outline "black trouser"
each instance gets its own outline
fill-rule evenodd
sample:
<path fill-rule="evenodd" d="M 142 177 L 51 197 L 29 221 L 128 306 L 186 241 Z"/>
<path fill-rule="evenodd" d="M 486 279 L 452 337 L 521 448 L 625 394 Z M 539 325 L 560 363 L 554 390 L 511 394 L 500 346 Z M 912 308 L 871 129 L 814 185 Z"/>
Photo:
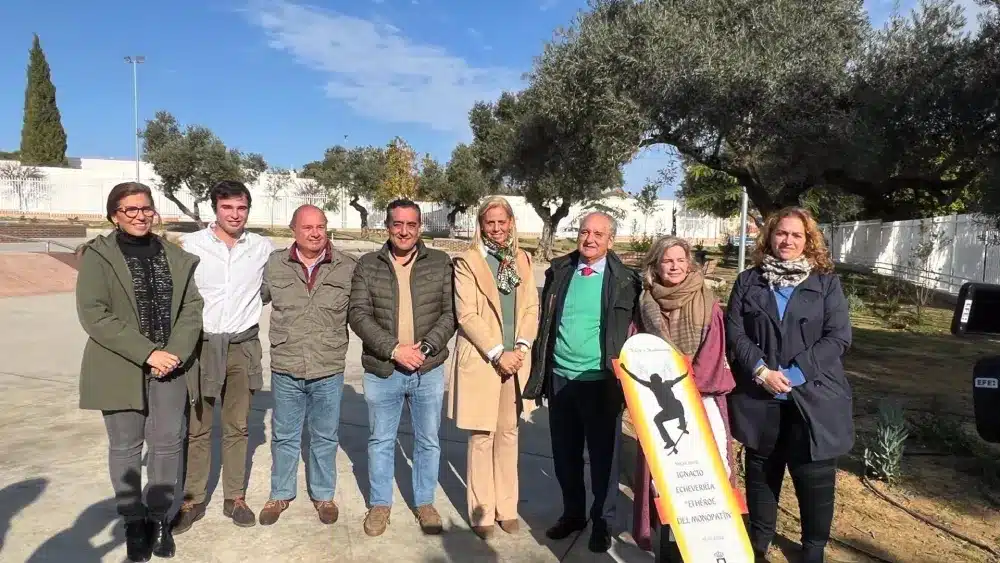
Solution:
<path fill-rule="evenodd" d="M 585 487 L 583 449 L 586 442 L 590 465 L 590 473 L 594 501 L 590 511 L 590 518 L 595 523 L 601 522 L 610 527 L 614 519 L 618 488 L 618 462 L 623 406 L 622 394 L 615 379 L 611 377 L 598 381 L 575 381 L 553 375 L 549 406 L 549 419 L 555 473 L 561 489 L 564 504 L 563 517 L 582 520 L 586 520 L 586 491 Z"/>
<path fill-rule="evenodd" d="M 837 459 L 811 461 L 809 427 L 792 401 L 770 405 L 778 435 L 770 452 L 745 449 L 745 470 L 746 496 L 750 519 L 750 540 L 756 554 L 763 557 L 775 534 L 778 509 L 778 501 L 786 465 L 789 469 L 800 508 L 802 555 L 802 563 L 822 563 L 824 549 L 829 539 L 834 511 L 836 468 Z"/>

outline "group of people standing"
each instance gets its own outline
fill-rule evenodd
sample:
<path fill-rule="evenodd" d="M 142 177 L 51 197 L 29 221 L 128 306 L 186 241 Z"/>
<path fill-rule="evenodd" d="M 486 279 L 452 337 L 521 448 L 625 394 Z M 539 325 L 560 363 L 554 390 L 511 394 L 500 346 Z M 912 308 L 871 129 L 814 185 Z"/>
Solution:
<path fill-rule="evenodd" d="M 269 239 L 245 230 L 252 196 L 242 183 L 224 180 L 210 190 L 216 221 L 174 243 L 152 232 L 158 217 L 149 187 L 132 181 L 114 186 L 107 200 L 107 216 L 115 230 L 81 246 L 77 296 L 79 318 L 88 336 L 81 369 L 80 408 L 101 411 L 108 431 L 110 476 L 131 562 L 175 555 L 175 539 L 204 517 L 216 404 L 221 408 L 223 513 L 238 526 L 274 525 L 297 495 L 296 475 L 303 427 L 309 432 L 307 493 L 321 523 L 337 522 L 335 462 L 349 331 L 362 340 L 363 389 L 369 416 L 368 465 L 370 489 L 363 529 L 370 537 L 382 534 L 390 523 L 397 433 L 404 404 L 408 404 L 413 428 L 413 513 L 424 534 L 440 534 L 443 521 L 434 506 L 440 458 L 439 434 L 442 410 L 469 434 L 467 458 L 468 516 L 474 533 L 487 540 L 498 527 L 509 535 L 518 532 L 518 421 L 544 401 L 548 404 L 555 474 L 562 493 L 563 514 L 545 534 L 556 541 L 591 526 L 588 548 L 599 553 L 610 549 L 618 486 L 623 397 L 611 367 L 628 337 L 638 331 L 657 333 L 688 355 L 727 469 L 734 467 L 731 437 L 746 445 L 746 483 L 753 548 L 762 558 L 774 534 L 778 496 L 785 467 L 789 466 L 802 509 L 804 561 L 821 561 L 832 518 L 836 458 L 852 447 L 851 393 L 839 361 L 851 340 L 847 306 L 814 219 L 801 209 L 786 209 L 767 220 L 751 268 L 738 276 L 726 314 L 697 270 L 686 241 L 668 236 L 654 243 L 639 272 L 625 265 L 612 250 L 617 227 L 613 217 L 596 211 L 581 219 L 576 250 L 551 262 L 539 296 L 530 256 L 519 247 L 515 213 L 505 198 L 490 197 L 479 207 L 473 245 L 454 259 L 422 243 L 420 207 L 408 200 L 396 200 L 386 208 L 388 239 L 381 249 L 356 258 L 338 250 L 329 242 L 325 212 L 309 204 L 295 210 L 290 224 L 295 241 L 288 249 L 275 249 Z M 248 419 L 254 394 L 264 386 L 258 322 L 266 303 L 272 304 L 269 329 L 272 406 L 272 458 L 270 496 L 257 515 L 246 502 Z M 654 492 L 640 451 L 635 534 L 640 544 L 648 542 Z M 184 499 L 174 519 L 168 516 L 183 469 Z M 142 496 L 141 453 L 147 443 L 147 494 Z M 594 499 L 587 509 L 585 443 Z M 447 346 L 457 332 L 452 362 Z"/>

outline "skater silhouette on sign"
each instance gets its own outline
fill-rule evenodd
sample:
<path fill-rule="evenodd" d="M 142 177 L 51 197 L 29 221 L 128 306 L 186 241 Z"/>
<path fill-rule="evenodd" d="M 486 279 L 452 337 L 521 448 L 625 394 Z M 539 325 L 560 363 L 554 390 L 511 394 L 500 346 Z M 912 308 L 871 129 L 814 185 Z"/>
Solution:
<path fill-rule="evenodd" d="M 688 433 L 684 408 L 682 403 L 676 398 L 672 390 L 673 386 L 688 376 L 687 372 L 673 380 L 666 381 L 657 373 L 651 374 L 649 382 L 644 381 L 628 370 L 624 364 L 620 364 L 622 369 L 639 384 L 652 390 L 660 408 L 660 412 L 654 416 L 653 422 L 665 443 L 665 449 L 671 450 L 670 455 L 677 454 L 677 443 L 680 437 Z M 666 427 L 666 422 L 676 419 L 681 433 L 677 440 L 671 437 Z"/>

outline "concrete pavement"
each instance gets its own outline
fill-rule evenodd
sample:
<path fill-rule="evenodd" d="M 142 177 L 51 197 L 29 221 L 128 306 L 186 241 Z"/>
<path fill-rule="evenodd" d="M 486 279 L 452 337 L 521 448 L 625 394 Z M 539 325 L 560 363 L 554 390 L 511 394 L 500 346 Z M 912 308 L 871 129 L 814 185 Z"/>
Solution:
<path fill-rule="evenodd" d="M 551 464 L 546 409 L 539 409 L 531 421 L 522 424 L 520 468 L 522 532 L 511 537 L 498 530 L 495 539 L 485 543 L 472 534 L 465 519 L 465 434 L 443 417 L 440 481 L 436 502 L 446 525 L 441 536 L 423 536 L 405 504 L 411 499 L 410 468 L 413 435 L 406 414 L 401 422 L 396 462 L 396 494 L 390 527 L 382 537 L 368 538 L 362 529 L 367 489 L 367 409 L 362 390 L 359 341 L 352 337 L 341 418 L 341 448 L 337 457 L 337 501 L 341 510 L 340 520 L 332 526 L 320 525 L 306 493 L 303 464 L 299 467 L 298 497 L 275 526 L 240 529 L 221 515 L 221 490 L 212 499 L 207 516 L 178 538 L 177 562 L 394 561 L 405 562 L 527 562 L 651 561 L 653 556 L 636 548 L 625 532 L 617 539 L 611 554 L 595 555 L 585 549 L 589 532 L 555 543 L 544 538 L 544 530 L 560 515 L 561 501 Z M 79 360 L 86 337 L 78 324 L 72 292 L 49 295 L 0 299 L 0 357 L 4 358 L 0 371 L 0 524 L 0 562 L 119 562 L 125 559 L 123 529 L 116 516 L 107 470 L 107 440 L 100 414 L 77 409 Z M 268 442 L 272 401 L 268 377 L 264 388 L 255 398 L 251 417 L 248 501 L 257 512 L 268 498 L 271 457 Z M 618 532 L 627 529 L 632 503 L 624 493 L 619 502 Z M 266 340 L 268 309 L 260 323 Z M 217 480 L 218 458 L 211 483 Z"/>

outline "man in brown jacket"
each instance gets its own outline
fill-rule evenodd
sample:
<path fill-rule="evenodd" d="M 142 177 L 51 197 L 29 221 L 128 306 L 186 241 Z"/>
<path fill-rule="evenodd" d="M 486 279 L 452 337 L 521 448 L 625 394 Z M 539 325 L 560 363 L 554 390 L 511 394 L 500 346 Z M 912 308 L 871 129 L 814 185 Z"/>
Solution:
<path fill-rule="evenodd" d="M 370 488 L 369 509 L 364 522 L 365 532 L 372 537 L 382 534 L 388 525 L 393 493 L 394 453 L 398 427 L 404 403 L 408 401 L 414 432 L 413 467 L 414 512 L 424 534 L 441 533 L 441 519 L 433 504 L 437 484 L 440 455 L 439 432 L 444 390 L 444 362 L 448 355 L 447 343 L 456 331 L 453 304 L 453 267 L 450 257 L 442 251 L 427 248 L 420 239 L 421 217 L 419 206 L 408 200 L 396 200 L 388 205 L 386 215 L 389 239 L 381 250 L 369 253 L 360 258 L 353 275 L 349 314 L 350 326 L 363 342 L 364 392 L 368 405 L 370 438 L 368 448 Z"/>
<path fill-rule="evenodd" d="M 356 259 L 332 248 L 327 235 L 327 220 L 323 211 L 314 205 L 302 205 L 294 212 L 290 226 L 296 239 L 290 248 L 273 252 L 266 265 L 261 293 L 264 301 L 273 304 L 269 332 L 270 345 L 271 388 L 274 399 L 272 414 L 272 466 L 270 498 L 260 512 L 259 521 L 262 525 L 274 524 L 296 495 L 296 481 L 303 423 L 307 420 L 310 439 L 307 478 L 309 495 L 322 523 L 333 524 L 340 513 L 334 499 L 336 480 L 335 462 L 339 443 L 338 432 L 348 338 L 347 315 L 350 286 Z"/>

